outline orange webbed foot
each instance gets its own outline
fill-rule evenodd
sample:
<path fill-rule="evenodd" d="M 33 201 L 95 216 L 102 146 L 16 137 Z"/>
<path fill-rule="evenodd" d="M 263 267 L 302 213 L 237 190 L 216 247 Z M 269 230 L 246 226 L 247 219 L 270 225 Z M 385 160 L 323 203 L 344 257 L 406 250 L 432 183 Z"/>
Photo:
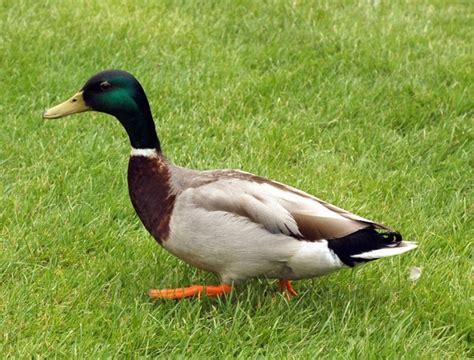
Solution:
<path fill-rule="evenodd" d="M 279 282 L 280 291 L 283 293 L 285 293 L 290 300 L 292 297 L 296 297 L 298 294 L 294 289 L 290 280 L 280 279 Z"/>
<path fill-rule="evenodd" d="M 188 287 L 183 288 L 167 289 L 157 290 L 159 289 L 150 289 L 148 293 L 151 299 L 162 299 L 177 300 L 186 298 L 191 297 L 199 297 L 203 294 L 209 297 L 215 297 L 226 294 L 230 293 L 232 289 L 232 285 L 223 284 L 216 286 L 211 286 L 195 285 Z"/>

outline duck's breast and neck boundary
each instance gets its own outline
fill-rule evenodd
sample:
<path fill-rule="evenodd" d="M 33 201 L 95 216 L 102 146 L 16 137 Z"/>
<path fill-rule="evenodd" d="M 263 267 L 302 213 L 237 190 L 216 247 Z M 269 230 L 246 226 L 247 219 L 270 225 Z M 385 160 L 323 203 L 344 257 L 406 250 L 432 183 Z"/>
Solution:
<path fill-rule="evenodd" d="M 153 149 L 133 149 L 129 162 L 128 173 L 128 182 L 131 201 L 139 217 L 148 231 L 153 235 L 156 240 L 160 243 L 167 240 L 169 233 L 169 224 L 175 198 L 170 186 L 170 172 L 166 158 L 160 152 Z"/>

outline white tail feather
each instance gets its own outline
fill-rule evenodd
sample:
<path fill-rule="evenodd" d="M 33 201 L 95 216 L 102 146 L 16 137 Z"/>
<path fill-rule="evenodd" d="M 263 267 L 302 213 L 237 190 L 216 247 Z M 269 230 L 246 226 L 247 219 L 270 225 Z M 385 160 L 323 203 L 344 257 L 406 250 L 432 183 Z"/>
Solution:
<path fill-rule="evenodd" d="M 417 243 L 408 241 L 403 241 L 396 247 L 389 247 L 371 251 L 365 252 L 361 254 L 353 255 L 350 257 L 355 258 L 361 258 L 369 260 L 392 256 L 404 253 L 411 250 L 417 248 Z"/>

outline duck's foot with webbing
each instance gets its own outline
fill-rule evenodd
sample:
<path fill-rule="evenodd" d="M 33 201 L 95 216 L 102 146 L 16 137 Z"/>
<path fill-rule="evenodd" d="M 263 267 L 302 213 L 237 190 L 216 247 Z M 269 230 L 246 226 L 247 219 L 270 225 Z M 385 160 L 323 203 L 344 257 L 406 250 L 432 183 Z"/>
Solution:
<path fill-rule="evenodd" d="M 189 287 L 170 289 L 164 289 L 160 290 L 156 289 L 150 289 L 148 293 L 151 299 L 162 299 L 177 300 L 192 297 L 199 297 L 203 295 L 210 297 L 215 297 L 226 294 L 230 293 L 232 289 L 232 285 L 223 284 L 216 286 L 198 285 L 194 285 Z"/>
<path fill-rule="evenodd" d="M 279 287 L 281 292 L 287 295 L 287 296 L 290 300 L 292 297 L 296 297 L 298 294 L 294 289 L 290 280 L 280 279 L 279 282 Z"/>

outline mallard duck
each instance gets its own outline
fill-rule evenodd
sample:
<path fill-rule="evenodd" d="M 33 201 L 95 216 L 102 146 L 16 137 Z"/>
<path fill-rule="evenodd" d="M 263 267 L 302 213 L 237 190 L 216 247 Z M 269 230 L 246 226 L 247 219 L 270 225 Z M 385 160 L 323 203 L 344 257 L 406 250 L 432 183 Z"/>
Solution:
<path fill-rule="evenodd" d="M 177 299 L 202 295 L 215 296 L 229 293 L 235 284 L 257 277 L 279 279 L 281 289 L 289 296 L 297 295 L 290 281 L 319 276 L 381 258 L 401 254 L 415 248 L 415 243 L 402 240 L 402 236 L 388 227 L 346 211 L 290 186 L 239 170 L 223 170 L 197 171 L 173 165 L 163 154 L 146 95 L 140 83 L 128 71 L 108 70 L 99 73 L 90 78 L 78 93 L 66 101 L 45 111 L 44 119 L 54 119 L 86 111 L 96 111 L 109 114 L 117 118 L 128 134 L 132 148 L 128 169 L 128 183 L 131 202 L 144 226 L 163 248 L 190 265 L 220 275 L 221 283 L 215 286 L 199 285 L 174 289 L 150 290 L 149 294 L 152 299 Z"/>

